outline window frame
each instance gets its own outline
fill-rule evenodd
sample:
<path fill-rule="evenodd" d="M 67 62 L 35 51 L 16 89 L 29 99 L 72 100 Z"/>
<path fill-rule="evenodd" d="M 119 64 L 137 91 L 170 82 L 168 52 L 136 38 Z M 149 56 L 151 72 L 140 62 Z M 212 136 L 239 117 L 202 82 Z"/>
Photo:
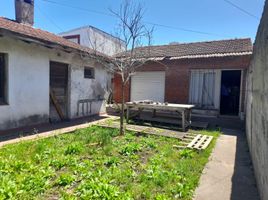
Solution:
<path fill-rule="evenodd" d="M 87 79 L 95 79 L 95 69 L 96 68 L 92 67 L 85 66 L 84 69 L 84 78 Z M 91 75 L 87 75 L 86 72 L 88 70 L 92 71 L 91 72 Z"/>
<path fill-rule="evenodd" d="M 199 69 L 197 70 L 193 69 L 195 70 L 190 70 L 189 89 L 189 101 L 188 99 L 189 104 L 193 104 L 197 107 L 195 108 L 206 109 L 217 109 L 216 106 L 216 95 L 217 95 L 216 91 L 217 71 L 218 70 L 212 69 Z M 206 99 L 209 92 L 208 91 L 209 89 L 205 87 L 206 85 L 206 76 L 209 74 L 213 74 L 213 79 L 214 85 L 213 83 L 213 88 L 210 88 L 212 92 L 213 93 L 211 97 L 209 95 L 211 102 L 211 104 L 205 103 L 207 99 L 204 100 L 204 96 Z M 196 81 L 201 82 L 199 81 L 203 82 L 200 84 L 200 83 L 197 85 L 202 86 L 201 90 L 197 90 L 196 89 L 193 84 L 193 82 L 197 82 Z M 197 91 L 199 91 L 198 94 L 198 99 L 196 103 L 195 100 L 192 99 L 196 96 L 192 94 L 195 93 L 195 95 Z M 194 74 L 198 74 L 198 80 L 195 80 L 195 81 L 192 79 Z M 204 92 L 204 88 L 206 88 L 206 92 Z"/>
<path fill-rule="evenodd" d="M 4 58 L 3 59 L 3 68 L 0 67 L 0 70 L 4 70 L 3 71 L 0 75 L 2 75 L 2 77 L 0 77 L 0 81 L 3 86 L 4 87 L 0 88 L 0 105 L 7 105 L 7 63 L 8 55 L 5 53 L 0 52 L 0 57 Z"/>

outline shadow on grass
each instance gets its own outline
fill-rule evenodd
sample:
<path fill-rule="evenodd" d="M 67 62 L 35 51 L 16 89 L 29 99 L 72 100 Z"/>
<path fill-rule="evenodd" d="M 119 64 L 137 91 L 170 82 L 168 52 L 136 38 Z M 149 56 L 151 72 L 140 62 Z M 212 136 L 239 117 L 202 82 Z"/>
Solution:
<path fill-rule="evenodd" d="M 0 142 L 9 140 L 21 137 L 37 134 L 44 132 L 52 131 L 58 129 L 66 128 L 74 126 L 80 125 L 98 120 L 108 118 L 104 116 L 100 116 L 96 115 L 97 116 L 93 116 L 76 119 L 69 121 L 60 122 L 56 123 L 49 123 L 36 125 L 30 126 L 14 129 L 9 130 L 5 131 L 0 131 Z"/>

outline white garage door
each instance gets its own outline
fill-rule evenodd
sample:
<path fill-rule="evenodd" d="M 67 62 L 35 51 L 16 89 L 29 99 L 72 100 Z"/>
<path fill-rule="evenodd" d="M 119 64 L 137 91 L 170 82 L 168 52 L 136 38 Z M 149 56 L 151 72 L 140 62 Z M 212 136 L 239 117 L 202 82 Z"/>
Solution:
<path fill-rule="evenodd" d="M 137 72 L 136 74 L 131 77 L 131 101 L 146 100 L 151 100 L 160 102 L 164 102 L 165 82 L 165 72 Z"/>

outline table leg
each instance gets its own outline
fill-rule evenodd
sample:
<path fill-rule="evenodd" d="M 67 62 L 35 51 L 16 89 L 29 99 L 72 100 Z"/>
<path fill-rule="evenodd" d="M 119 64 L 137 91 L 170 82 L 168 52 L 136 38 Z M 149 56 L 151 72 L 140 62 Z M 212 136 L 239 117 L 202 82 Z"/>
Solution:
<path fill-rule="evenodd" d="M 153 117 L 156 117 L 156 109 L 153 109 Z"/>
<path fill-rule="evenodd" d="M 183 110 L 182 113 L 182 129 L 184 133 L 186 131 L 185 122 L 185 110 Z"/>
<path fill-rule="evenodd" d="M 141 110 L 142 112 L 141 108 L 138 108 L 138 116 L 140 120 L 141 118 Z"/>
<path fill-rule="evenodd" d="M 129 121 L 129 114 L 130 110 L 129 112 L 129 107 L 127 106 L 126 120 L 127 124 Z"/>
<path fill-rule="evenodd" d="M 191 119 L 191 109 L 189 109 L 189 125 L 191 128 L 191 122 L 192 124 Z"/>

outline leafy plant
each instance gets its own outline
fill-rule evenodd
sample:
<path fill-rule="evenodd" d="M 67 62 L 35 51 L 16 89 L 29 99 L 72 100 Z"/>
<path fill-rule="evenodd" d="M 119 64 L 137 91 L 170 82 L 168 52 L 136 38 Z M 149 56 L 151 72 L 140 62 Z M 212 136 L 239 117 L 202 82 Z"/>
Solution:
<path fill-rule="evenodd" d="M 106 130 L 102 130 L 104 131 L 100 131 L 98 134 L 98 142 L 103 146 L 111 143 L 112 139 L 110 132 Z"/>
<path fill-rule="evenodd" d="M 96 199 L 111 200 L 116 199 L 118 198 L 120 193 L 118 188 L 106 182 L 102 182 L 98 179 L 96 178 L 84 182 L 78 187 L 77 192 L 77 196 L 78 196 L 82 199 L 86 199 L 84 200 L 91 199 Z"/>
<path fill-rule="evenodd" d="M 14 180 L 11 180 L 9 176 L 4 176 L 6 177 L 1 177 L 0 180 L 0 199 L 4 199 L 5 200 L 9 199 L 13 199 L 16 194 L 18 189 L 16 184 Z"/>
<path fill-rule="evenodd" d="M 140 144 L 136 143 L 130 143 L 126 145 L 121 148 L 120 153 L 121 154 L 127 156 L 132 155 L 136 153 L 142 149 L 142 146 Z"/>
<path fill-rule="evenodd" d="M 185 159 L 189 158 L 193 158 L 194 156 L 194 151 L 192 150 L 187 149 L 183 149 L 183 150 L 179 152 L 180 157 Z"/>
<path fill-rule="evenodd" d="M 177 184 L 174 191 L 176 193 L 175 196 L 176 199 L 180 199 L 190 195 L 190 193 L 191 195 L 193 191 L 191 190 L 190 186 L 184 183 L 177 183 Z"/>
<path fill-rule="evenodd" d="M 65 186 L 69 185 L 75 181 L 75 179 L 72 175 L 68 174 L 61 174 L 59 178 L 57 179 L 56 184 L 60 186 Z"/>
<path fill-rule="evenodd" d="M 156 143 L 155 142 L 155 141 L 148 139 L 149 140 L 145 140 L 145 144 L 148 148 L 155 149 L 158 147 Z"/>
<path fill-rule="evenodd" d="M 56 170 L 60 170 L 61 169 L 65 166 L 66 166 L 66 161 L 64 160 L 54 159 L 49 162 L 51 166 L 53 166 Z"/>
<path fill-rule="evenodd" d="M 105 162 L 104 164 L 108 167 L 113 166 L 119 165 L 118 164 L 120 161 L 118 157 L 113 156 L 113 157 L 108 158 Z"/>
<path fill-rule="evenodd" d="M 167 196 L 168 195 L 162 194 L 158 194 L 157 196 L 156 194 L 155 200 L 170 200 L 172 199 Z"/>
<path fill-rule="evenodd" d="M 77 154 L 81 152 L 82 150 L 81 144 L 72 144 L 68 146 L 67 147 L 65 151 L 65 155 L 72 154 Z"/>

